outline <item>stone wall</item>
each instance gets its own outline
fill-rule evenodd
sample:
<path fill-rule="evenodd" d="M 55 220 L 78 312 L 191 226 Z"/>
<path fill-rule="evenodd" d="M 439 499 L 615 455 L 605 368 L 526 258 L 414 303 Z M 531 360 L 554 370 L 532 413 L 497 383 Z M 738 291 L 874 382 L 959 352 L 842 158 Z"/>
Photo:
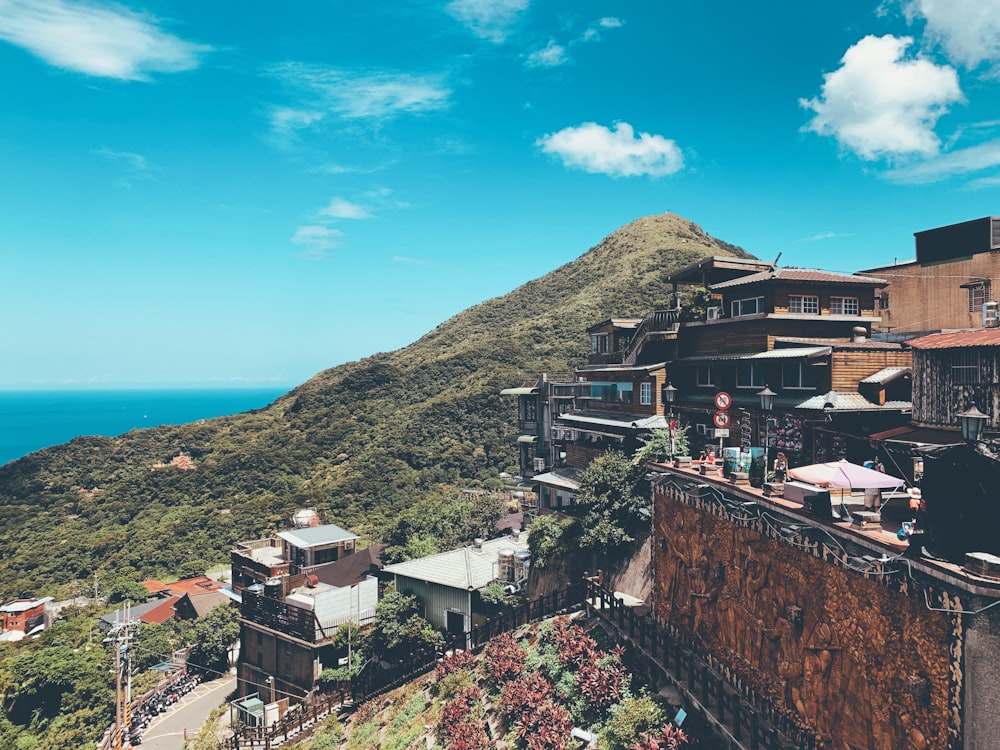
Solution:
<path fill-rule="evenodd" d="M 655 615 L 698 639 L 704 648 L 784 706 L 784 710 L 828 740 L 836 750 L 866 750 L 870 748 L 957 748 L 962 746 L 962 652 L 964 636 L 958 597 L 932 589 L 906 575 L 905 567 L 864 564 L 816 528 L 813 534 L 761 510 L 745 511 L 667 487 L 654 492 L 654 583 L 652 597 Z M 949 611 L 932 611 L 929 602 Z"/>

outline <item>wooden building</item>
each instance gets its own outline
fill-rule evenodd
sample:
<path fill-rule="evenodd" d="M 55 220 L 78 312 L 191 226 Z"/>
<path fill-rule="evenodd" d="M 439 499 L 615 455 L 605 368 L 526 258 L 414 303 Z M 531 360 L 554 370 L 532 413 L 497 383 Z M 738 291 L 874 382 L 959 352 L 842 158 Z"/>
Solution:
<path fill-rule="evenodd" d="M 987 434 L 997 435 L 1000 431 L 1000 334 L 1000 328 L 985 329 L 934 334 L 909 341 L 914 362 L 913 405 L 913 422 L 921 426 L 959 430 L 959 414 L 974 406 L 988 417 L 984 426 Z"/>

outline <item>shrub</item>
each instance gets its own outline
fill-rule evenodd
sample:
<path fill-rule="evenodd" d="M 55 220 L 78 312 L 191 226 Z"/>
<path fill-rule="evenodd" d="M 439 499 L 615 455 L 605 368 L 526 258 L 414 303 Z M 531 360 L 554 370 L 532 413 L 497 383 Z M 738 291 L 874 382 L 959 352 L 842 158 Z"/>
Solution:
<path fill-rule="evenodd" d="M 534 672 L 508 682 L 502 687 L 500 695 L 500 708 L 505 717 L 516 723 L 522 720 L 535 706 L 552 699 L 554 692 L 552 684 L 539 672 Z"/>
<path fill-rule="evenodd" d="M 512 634 L 505 633 L 490 641 L 483 653 L 487 671 L 491 677 L 502 683 L 518 677 L 523 672 L 526 654 Z"/>
<path fill-rule="evenodd" d="M 529 750 L 563 750 L 569 746 L 570 734 L 573 727 L 573 722 L 565 709 L 550 700 L 546 700 L 524 716 L 517 729 L 517 737 L 525 742 L 525 747 Z"/>
<path fill-rule="evenodd" d="M 603 750 L 631 750 L 636 743 L 641 740 L 644 734 L 657 730 L 666 724 L 667 720 L 666 712 L 660 703 L 652 696 L 646 693 L 640 695 L 626 698 L 612 708 L 608 722 L 601 734 L 599 747 Z"/>

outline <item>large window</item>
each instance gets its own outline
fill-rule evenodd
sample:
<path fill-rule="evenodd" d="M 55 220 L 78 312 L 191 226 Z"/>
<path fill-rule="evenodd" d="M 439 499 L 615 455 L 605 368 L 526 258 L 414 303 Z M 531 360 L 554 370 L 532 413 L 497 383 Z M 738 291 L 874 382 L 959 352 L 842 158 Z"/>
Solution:
<path fill-rule="evenodd" d="M 763 368 L 753 363 L 737 364 L 737 387 L 742 388 L 763 388 L 764 384 L 763 373 Z"/>
<path fill-rule="evenodd" d="M 520 421 L 536 421 L 537 417 L 537 397 L 533 395 L 528 396 L 521 396 L 519 400 L 520 412 Z"/>
<path fill-rule="evenodd" d="M 696 381 L 698 386 L 713 386 L 714 383 L 711 365 L 706 364 L 704 365 L 698 365 L 697 370 Z"/>
<path fill-rule="evenodd" d="M 830 311 L 831 315 L 851 315 L 855 316 L 859 315 L 859 303 L 858 298 L 838 297 L 831 297 L 830 302 Z"/>
<path fill-rule="evenodd" d="M 795 295 L 790 295 L 788 304 L 790 313 L 801 314 L 819 314 L 819 300 L 818 296 Z"/>
<path fill-rule="evenodd" d="M 601 353 L 608 353 L 609 349 L 609 338 L 608 334 L 594 334 L 591 336 L 592 346 L 592 353 L 596 354 Z"/>
<path fill-rule="evenodd" d="M 753 315 L 764 312 L 764 301 L 763 297 L 756 297 L 747 299 L 733 300 L 731 303 L 731 316 L 734 317 Z"/>
<path fill-rule="evenodd" d="M 783 365 L 783 387 L 791 389 L 815 389 L 817 384 L 816 381 L 816 368 L 804 362 L 792 362 Z"/>
<path fill-rule="evenodd" d="M 972 349 L 953 349 L 952 380 L 952 385 L 975 384 L 980 382 L 980 360 L 978 350 Z"/>
<path fill-rule="evenodd" d="M 645 405 L 652 405 L 652 383 L 646 382 L 640 383 L 640 404 Z"/>
<path fill-rule="evenodd" d="M 632 403 L 633 399 L 633 382 L 591 382 L 591 397 L 596 400 L 599 400 L 605 403 Z"/>

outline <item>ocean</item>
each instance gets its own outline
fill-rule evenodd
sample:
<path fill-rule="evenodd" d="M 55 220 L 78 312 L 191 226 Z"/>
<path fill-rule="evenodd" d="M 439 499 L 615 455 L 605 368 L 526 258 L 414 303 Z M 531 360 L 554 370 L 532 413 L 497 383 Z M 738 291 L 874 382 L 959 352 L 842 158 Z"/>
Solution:
<path fill-rule="evenodd" d="M 82 435 L 116 436 L 135 428 L 146 428 L 169 424 L 181 424 L 214 417 L 235 414 L 266 406 L 291 388 L 266 388 L 141 390 L 118 390 L 0 391 L 0 466 L 42 448 L 60 444 Z"/>

